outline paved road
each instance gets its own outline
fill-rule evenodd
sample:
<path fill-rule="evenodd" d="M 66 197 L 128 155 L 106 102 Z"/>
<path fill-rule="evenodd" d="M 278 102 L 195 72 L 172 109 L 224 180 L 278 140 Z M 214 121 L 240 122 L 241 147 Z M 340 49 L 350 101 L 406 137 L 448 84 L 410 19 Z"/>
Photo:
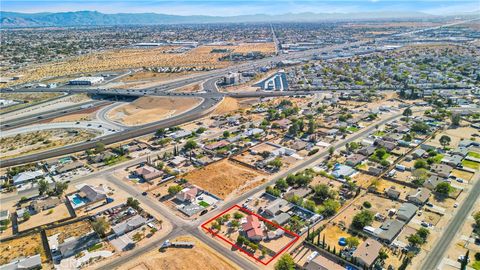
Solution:
<path fill-rule="evenodd" d="M 422 265 L 421 269 L 430 270 L 436 270 L 440 262 L 441 262 L 446 251 L 449 248 L 452 241 L 461 227 L 464 223 L 473 207 L 478 201 L 480 193 L 480 176 L 477 172 L 477 177 L 476 182 L 471 188 L 470 192 L 465 200 L 456 211 L 456 213 L 444 231 L 442 236 L 434 246 L 434 247 L 428 254 Z"/>

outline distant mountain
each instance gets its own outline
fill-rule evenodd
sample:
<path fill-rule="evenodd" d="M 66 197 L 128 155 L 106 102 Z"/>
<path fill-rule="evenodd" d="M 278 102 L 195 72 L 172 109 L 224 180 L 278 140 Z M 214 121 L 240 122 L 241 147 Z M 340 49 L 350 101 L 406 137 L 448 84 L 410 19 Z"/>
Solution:
<path fill-rule="evenodd" d="M 14 27 L 69 26 L 97 26 L 120 25 L 146 25 L 169 24 L 206 23 L 224 23 L 283 22 L 313 22 L 327 20 L 346 20 L 400 18 L 417 18 L 432 17 L 432 15 L 418 12 L 379 12 L 357 13 L 290 13 L 279 15 L 270 15 L 260 14 L 225 17 L 217 16 L 205 16 L 199 15 L 185 16 L 150 13 L 128 13 L 106 14 L 95 11 L 78 11 L 74 12 L 36 13 L 0 12 L 0 27 Z"/>

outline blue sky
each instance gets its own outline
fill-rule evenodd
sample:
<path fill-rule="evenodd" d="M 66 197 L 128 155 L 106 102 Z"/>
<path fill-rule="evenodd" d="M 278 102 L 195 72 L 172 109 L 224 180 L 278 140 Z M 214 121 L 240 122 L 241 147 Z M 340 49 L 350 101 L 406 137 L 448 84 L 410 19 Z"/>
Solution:
<path fill-rule="evenodd" d="M 466 12 L 480 11 L 480 0 L 461 1 L 451 0 L 422 0 L 418 1 L 400 0 L 340 0 L 334 1 L 304 0 L 300 1 L 292 0 L 220 0 L 206 1 L 196 0 L 192 1 L 158 0 L 146 1 L 142 0 L 118 1 L 106 0 L 102 1 L 84 0 L 43 1 L 37 0 L 2 0 L 0 6 L 1 11 L 11 11 L 31 13 L 36 12 L 54 12 L 88 10 L 94 10 L 106 13 L 138 13 L 149 12 L 180 15 L 206 15 L 227 16 L 253 14 L 276 14 L 308 12 L 327 13 L 371 12 L 380 11 L 416 11 L 439 15 L 456 14 Z"/>

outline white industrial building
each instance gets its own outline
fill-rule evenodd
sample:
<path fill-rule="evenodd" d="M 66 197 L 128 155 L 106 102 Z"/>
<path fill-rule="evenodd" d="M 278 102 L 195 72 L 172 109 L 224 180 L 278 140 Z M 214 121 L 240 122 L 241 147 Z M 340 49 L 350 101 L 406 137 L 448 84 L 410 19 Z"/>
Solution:
<path fill-rule="evenodd" d="M 69 84 L 72 85 L 92 85 L 97 84 L 104 81 L 104 78 L 102 77 L 81 77 L 69 81 Z"/>

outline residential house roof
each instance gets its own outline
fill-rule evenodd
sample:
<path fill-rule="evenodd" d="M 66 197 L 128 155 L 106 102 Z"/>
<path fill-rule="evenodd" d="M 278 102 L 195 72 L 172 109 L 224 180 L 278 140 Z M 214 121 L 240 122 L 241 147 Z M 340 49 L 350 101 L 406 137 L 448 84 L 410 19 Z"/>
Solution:
<path fill-rule="evenodd" d="M 140 215 L 136 215 L 131 218 L 112 227 L 113 232 L 117 235 L 122 235 L 131 231 L 141 226 L 146 223 L 146 219 Z"/>
<path fill-rule="evenodd" d="M 345 267 L 340 265 L 333 261 L 328 259 L 325 257 L 321 255 L 319 255 L 309 262 L 304 267 L 304 269 L 309 270 L 345 270 Z"/>
<path fill-rule="evenodd" d="M 433 189 L 440 183 L 445 181 L 445 178 L 436 175 L 432 175 L 424 182 L 423 186 L 432 190 Z"/>
<path fill-rule="evenodd" d="M 158 177 L 162 175 L 163 173 L 163 172 L 151 166 L 147 165 L 144 166 L 139 168 L 138 167 L 135 171 L 136 174 L 140 176 L 147 181 Z"/>
<path fill-rule="evenodd" d="M 411 203 L 403 203 L 400 207 L 397 212 L 397 218 L 404 221 L 409 221 L 416 213 L 418 209 L 418 207 Z"/>
<path fill-rule="evenodd" d="M 68 163 L 56 169 L 57 173 L 63 173 L 79 168 L 83 167 L 85 165 L 82 162 L 78 161 L 73 161 L 75 162 Z"/>
<path fill-rule="evenodd" d="M 41 170 L 37 170 L 35 171 L 28 171 L 22 172 L 18 174 L 13 177 L 13 183 L 14 185 L 21 184 L 21 183 L 33 180 L 44 175 L 44 172 Z"/>
<path fill-rule="evenodd" d="M 288 222 L 291 217 L 291 215 L 287 213 L 281 212 L 283 213 L 281 213 L 273 218 L 271 221 L 280 225 L 282 225 Z"/>
<path fill-rule="evenodd" d="M 430 190 L 429 190 L 426 188 L 417 188 L 417 189 L 412 191 L 407 194 L 407 200 L 412 202 L 422 204 L 426 203 L 429 198 L 431 194 Z"/>
<path fill-rule="evenodd" d="M 379 238 L 388 242 L 392 242 L 394 238 L 398 235 L 405 224 L 404 222 L 394 219 L 389 219 L 382 223 L 382 224 L 380 228 L 376 231 L 375 232 L 378 237 Z"/>
<path fill-rule="evenodd" d="M 348 156 L 346 160 L 346 164 L 348 165 L 355 166 L 365 160 L 367 157 L 361 154 L 353 154 L 349 156 Z"/>
<path fill-rule="evenodd" d="M 36 255 L 25 257 L 18 258 L 8 263 L 1 266 L 0 265 L 0 270 L 7 270 L 28 269 L 32 269 L 41 268 L 41 258 L 40 254 L 36 254 Z"/>
<path fill-rule="evenodd" d="M 353 254 L 353 257 L 355 257 L 368 266 L 371 266 L 378 256 L 380 251 L 382 247 L 382 244 L 375 240 L 370 238 L 369 238 L 361 244 L 357 248 Z"/>
<path fill-rule="evenodd" d="M 98 186 L 96 187 L 91 185 L 85 184 L 79 188 L 79 192 L 82 197 L 86 197 L 90 202 L 94 202 L 105 199 L 107 198 L 106 192 L 107 193 L 106 189 L 102 186 Z"/>
<path fill-rule="evenodd" d="M 263 230 L 261 226 L 260 222 L 257 216 L 253 215 L 248 215 L 246 218 L 246 223 L 242 223 L 242 228 L 249 238 L 262 237 L 263 237 Z"/>
<path fill-rule="evenodd" d="M 194 200 L 199 191 L 197 187 L 192 187 L 194 188 L 185 188 L 179 192 L 176 196 L 176 198 L 182 201 L 190 201 Z"/>
<path fill-rule="evenodd" d="M 430 170 L 439 175 L 440 176 L 444 177 L 448 177 L 453 169 L 454 168 L 450 166 L 445 164 L 433 164 L 432 166 L 431 164 Z"/>
<path fill-rule="evenodd" d="M 225 146 L 230 145 L 230 142 L 229 142 L 225 140 L 219 140 L 221 141 L 214 142 L 209 144 L 205 146 L 205 149 L 210 150 L 215 150 L 219 148 L 221 148 Z"/>
<path fill-rule="evenodd" d="M 293 206 L 294 205 L 285 200 L 280 198 L 277 198 L 276 200 L 272 202 L 266 207 L 265 207 L 264 211 L 268 213 L 269 215 L 274 216 L 278 214 L 276 213 L 283 212 L 288 212 Z"/>

